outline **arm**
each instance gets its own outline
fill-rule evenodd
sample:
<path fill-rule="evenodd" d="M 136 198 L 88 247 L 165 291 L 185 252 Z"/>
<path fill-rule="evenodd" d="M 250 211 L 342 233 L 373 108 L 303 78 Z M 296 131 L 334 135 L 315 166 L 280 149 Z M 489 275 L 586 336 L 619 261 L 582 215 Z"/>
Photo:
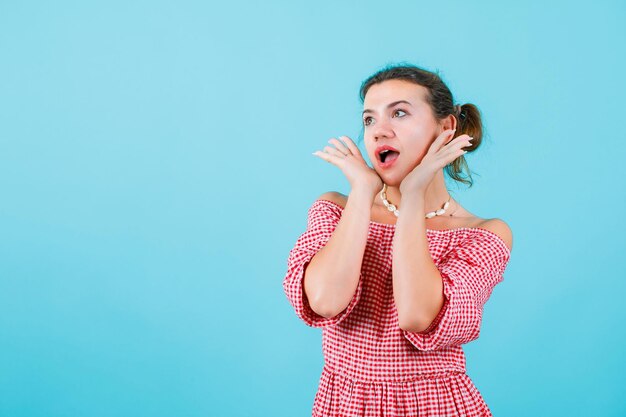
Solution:
<path fill-rule="evenodd" d="M 424 195 L 420 193 L 407 195 L 402 198 L 403 212 L 407 215 L 400 215 L 397 221 L 393 244 L 393 294 L 397 309 L 400 328 L 407 331 L 419 332 L 427 330 L 438 316 L 444 306 L 444 298 L 442 278 L 440 273 L 433 261 L 429 251 L 429 246 L 426 234 L 425 217 L 420 213 L 424 213 Z"/>
<path fill-rule="evenodd" d="M 321 250 L 315 254 L 304 272 L 304 291 L 313 311 L 322 316 L 328 318 L 334 317 L 345 309 L 350 303 L 354 296 L 361 277 L 361 267 L 367 239 L 373 197 L 369 191 L 356 189 L 351 192 L 341 217 L 331 237 Z"/>
<path fill-rule="evenodd" d="M 442 278 L 444 301 L 442 309 L 427 329 L 420 331 L 402 330 L 403 336 L 419 350 L 428 351 L 442 349 L 467 343 L 479 337 L 483 314 L 483 308 L 495 286 L 503 280 L 503 275 L 510 258 L 510 239 L 504 238 L 484 227 L 464 230 L 454 235 L 451 249 L 438 263 L 437 267 Z"/>

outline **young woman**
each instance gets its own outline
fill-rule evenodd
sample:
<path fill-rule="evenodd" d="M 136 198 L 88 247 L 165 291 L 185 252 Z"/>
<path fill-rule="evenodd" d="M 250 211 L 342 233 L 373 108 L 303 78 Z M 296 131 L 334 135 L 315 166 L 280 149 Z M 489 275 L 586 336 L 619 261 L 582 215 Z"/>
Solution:
<path fill-rule="evenodd" d="M 365 149 L 374 167 L 368 166 L 354 142 L 346 136 L 329 140 L 332 145 L 313 153 L 342 170 L 352 187 L 348 197 L 334 191 L 323 194 L 309 207 L 307 227 L 290 252 L 283 288 L 298 317 L 310 327 L 322 327 L 324 364 L 312 411 L 313 417 L 348 416 L 492 416 L 490 410 L 466 372 L 464 352 L 461 345 L 479 338 L 484 305 L 503 276 L 512 248 L 512 232 L 502 219 L 483 219 L 463 208 L 449 193 L 444 180 L 444 168 L 454 180 L 468 183 L 459 173 L 466 164 L 464 155 L 477 149 L 481 143 L 482 127 L 479 110 L 472 104 L 454 105 L 451 92 L 438 75 L 412 65 L 398 65 L 382 69 L 362 83 L 360 97 L 364 105 L 363 118 Z"/>

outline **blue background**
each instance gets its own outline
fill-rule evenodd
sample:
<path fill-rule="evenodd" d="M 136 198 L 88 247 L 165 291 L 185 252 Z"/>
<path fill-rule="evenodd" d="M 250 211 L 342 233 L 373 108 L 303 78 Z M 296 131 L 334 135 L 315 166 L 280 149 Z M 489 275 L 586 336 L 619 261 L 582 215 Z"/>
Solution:
<path fill-rule="evenodd" d="M 626 199 L 623 185 L 626 10 L 623 2 L 372 2 L 165 2 L 161 1 L 51 2 L 0 2 L 0 416 L 309 416 L 322 365 L 320 329 L 309 328 L 297 319 L 282 290 L 288 252 L 306 226 L 307 207 L 322 193 L 332 190 L 349 193 L 349 184 L 338 168 L 310 154 L 326 146 L 328 138 L 346 134 L 356 141 L 360 133 L 358 89 L 362 80 L 386 64 L 407 61 L 441 73 L 459 103 L 474 102 L 482 111 L 487 135 L 478 152 L 467 156 L 476 183 L 470 190 L 450 184 L 454 195 L 471 213 L 504 219 L 514 231 L 514 249 L 505 277 L 486 305 L 480 339 L 465 345 L 469 374 L 496 416 L 616 416 L 626 414 L 624 223 Z"/>

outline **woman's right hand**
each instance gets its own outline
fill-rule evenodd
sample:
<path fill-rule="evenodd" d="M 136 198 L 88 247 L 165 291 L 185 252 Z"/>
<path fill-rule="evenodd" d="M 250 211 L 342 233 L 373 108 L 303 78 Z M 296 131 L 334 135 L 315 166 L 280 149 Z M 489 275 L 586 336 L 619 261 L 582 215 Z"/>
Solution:
<path fill-rule="evenodd" d="M 323 151 L 316 151 L 313 154 L 340 168 L 350 183 L 352 190 L 359 188 L 363 188 L 369 191 L 374 195 L 382 189 L 383 185 L 383 181 L 375 170 L 369 167 L 362 156 L 359 149 L 349 137 L 345 136 L 339 136 L 344 141 L 342 142 L 332 137 L 328 142 L 334 144 L 336 147 L 326 146 Z"/>

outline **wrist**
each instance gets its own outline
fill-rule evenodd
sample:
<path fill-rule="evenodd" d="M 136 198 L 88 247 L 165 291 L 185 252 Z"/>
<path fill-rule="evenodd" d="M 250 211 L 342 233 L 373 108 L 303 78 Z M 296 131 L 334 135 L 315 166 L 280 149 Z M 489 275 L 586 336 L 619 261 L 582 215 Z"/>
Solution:
<path fill-rule="evenodd" d="M 349 196 L 356 200 L 365 201 L 372 203 L 376 195 L 377 191 L 371 188 L 363 186 L 364 187 L 356 187 L 352 189 Z"/>
<path fill-rule="evenodd" d="M 370 186 L 364 185 L 360 185 L 362 186 L 357 186 L 353 188 L 352 189 L 351 194 L 362 196 L 365 198 L 369 198 L 372 202 L 373 201 L 376 195 L 380 190 L 376 188 L 376 189 Z"/>
<path fill-rule="evenodd" d="M 401 202 L 403 206 L 409 205 L 413 206 L 418 205 L 425 205 L 425 190 L 413 190 L 410 192 L 401 193 Z"/>

